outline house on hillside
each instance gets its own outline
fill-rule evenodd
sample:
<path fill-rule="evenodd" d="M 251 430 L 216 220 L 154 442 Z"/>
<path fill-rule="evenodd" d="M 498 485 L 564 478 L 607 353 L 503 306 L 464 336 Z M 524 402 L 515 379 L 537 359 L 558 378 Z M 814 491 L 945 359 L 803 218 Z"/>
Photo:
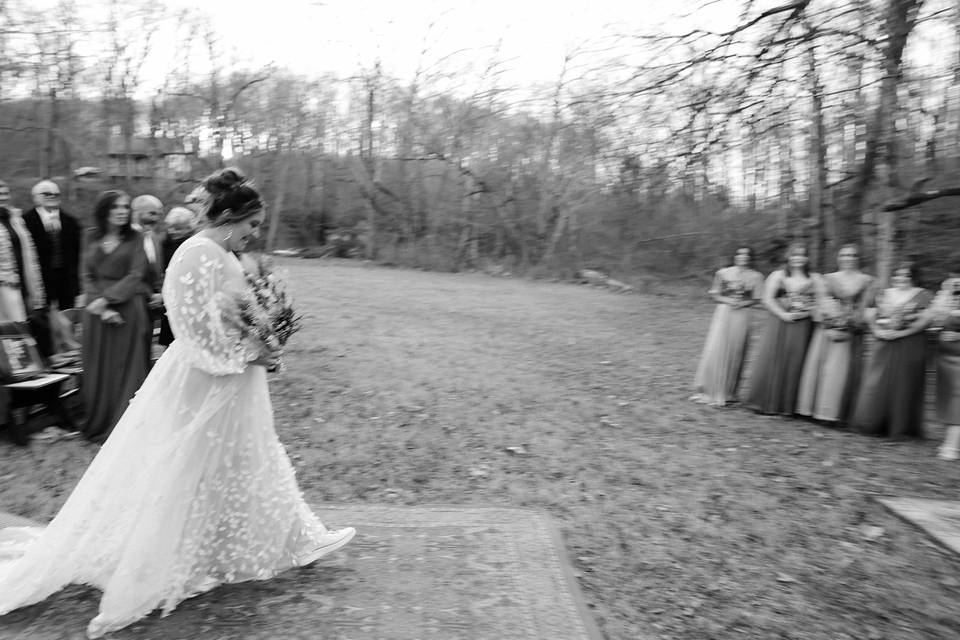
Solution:
<path fill-rule="evenodd" d="M 195 153 L 188 141 L 175 138 L 135 136 L 130 141 L 129 148 L 122 136 L 112 136 L 109 141 L 105 174 L 111 182 L 130 180 L 169 180 L 173 181 L 189 178 Z"/>

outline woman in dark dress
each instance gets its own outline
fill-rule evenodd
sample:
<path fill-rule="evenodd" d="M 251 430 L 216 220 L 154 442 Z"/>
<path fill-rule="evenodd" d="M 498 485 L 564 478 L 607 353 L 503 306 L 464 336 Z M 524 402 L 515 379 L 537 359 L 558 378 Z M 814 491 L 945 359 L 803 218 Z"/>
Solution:
<path fill-rule="evenodd" d="M 84 373 L 82 393 L 86 414 L 86 422 L 82 431 L 89 440 L 104 442 L 148 374 L 149 364 L 143 345 L 150 327 L 147 305 L 147 291 L 143 284 L 147 260 L 140 234 L 131 227 L 130 198 L 124 192 L 111 190 L 100 194 L 94 208 L 95 227 L 86 248 L 83 264 L 83 285 L 88 302 L 83 319 L 83 363 Z"/>
<path fill-rule="evenodd" d="M 793 243 L 787 250 L 785 265 L 768 276 L 764 288 L 763 303 L 769 314 L 751 377 L 751 389 L 744 405 L 760 414 L 792 415 L 795 411 L 798 388 L 812 329 L 811 314 L 815 299 L 816 274 L 809 273 L 809 261 L 805 246 Z"/>
<path fill-rule="evenodd" d="M 866 369 L 850 423 L 855 430 L 870 435 L 896 437 L 922 437 L 926 351 L 926 336 L 924 330 L 930 323 L 930 314 L 925 312 L 933 299 L 930 292 L 915 285 L 918 275 L 911 264 L 901 264 L 894 272 L 890 286 L 878 295 L 873 308 L 868 309 L 866 317 L 871 331 L 876 339 L 872 355 Z"/>
<path fill-rule="evenodd" d="M 928 311 L 934 329 L 938 331 L 936 403 L 938 418 L 943 425 L 945 433 L 944 441 L 938 450 L 938 457 L 945 460 L 960 460 L 960 256 L 954 256 L 950 274 L 943 283 Z"/>

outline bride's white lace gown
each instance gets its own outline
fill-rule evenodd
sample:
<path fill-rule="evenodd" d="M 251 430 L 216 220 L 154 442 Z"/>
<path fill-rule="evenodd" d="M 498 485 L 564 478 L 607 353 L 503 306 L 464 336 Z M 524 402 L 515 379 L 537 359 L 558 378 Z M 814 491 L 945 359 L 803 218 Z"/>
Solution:
<path fill-rule="evenodd" d="M 11 528 L 0 531 L 0 614 L 40 601 L 72 582 L 93 585 L 103 590 L 99 613 L 88 625 L 88 636 L 96 637 L 130 624 L 160 607 L 166 615 L 182 600 L 224 583 L 268 578 L 291 567 L 307 563 L 347 542 L 353 530 L 328 531 L 303 501 L 288 458 L 275 433 L 265 368 L 246 364 L 254 351 L 240 342 L 238 331 L 225 321 L 246 281 L 239 260 L 208 238 L 195 235 L 180 248 L 169 265 L 163 291 L 175 340 L 157 363 L 130 406 L 54 520 L 44 528 Z"/>

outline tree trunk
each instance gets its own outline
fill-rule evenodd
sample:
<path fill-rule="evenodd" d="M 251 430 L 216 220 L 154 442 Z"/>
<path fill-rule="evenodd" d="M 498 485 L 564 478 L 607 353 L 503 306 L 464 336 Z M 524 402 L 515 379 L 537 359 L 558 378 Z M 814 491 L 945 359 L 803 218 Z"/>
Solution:
<path fill-rule="evenodd" d="M 885 31 L 888 37 L 884 52 L 884 75 L 880 90 L 880 101 L 870 125 L 875 137 L 868 141 L 868 148 L 873 147 L 872 162 L 866 162 L 858 184 L 859 207 L 863 206 L 866 189 L 872 180 L 876 161 L 884 162 L 886 200 L 901 190 L 896 143 L 895 123 L 898 103 L 898 87 L 902 77 L 902 55 L 910 33 L 915 25 L 923 0 L 889 0 L 885 25 Z M 877 275 L 882 286 L 888 282 L 895 255 L 896 219 L 894 212 L 881 209 L 877 214 Z M 882 144 L 884 152 L 881 157 L 878 152 Z"/>
<path fill-rule="evenodd" d="M 57 166 L 56 158 L 57 136 L 60 124 L 60 117 L 59 100 L 56 88 L 50 88 L 49 93 L 50 100 L 49 103 L 50 110 L 48 122 L 46 127 L 45 154 L 48 174 L 52 174 L 56 172 Z"/>
<path fill-rule="evenodd" d="M 274 172 L 275 187 L 274 196 L 269 207 L 269 224 L 265 246 L 267 252 L 273 251 L 276 247 L 276 241 L 281 223 L 280 214 L 283 208 L 288 189 L 287 181 L 293 165 L 293 152 L 288 150 L 285 154 L 282 147 L 278 145 L 278 152 L 281 156 L 278 163 L 282 170 Z"/>
<path fill-rule="evenodd" d="M 779 177 L 778 236 L 784 237 L 796 235 L 796 230 L 792 228 L 792 213 L 794 202 L 794 179 L 792 142 L 788 116 L 782 115 L 780 120 L 776 138 L 777 152 L 777 162 Z"/>
<path fill-rule="evenodd" d="M 809 197 L 809 216 L 812 223 L 811 254 L 811 263 L 822 271 L 826 265 L 827 257 L 834 255 L 836 248 L 836 231 L 832 208 L 825 206 L 825 199 L 827 175 L 823 107 L 823 90 L 820 80 L 815 51 L 812 46 L 809 53 L 809 70 L 811 85 L 812 116 L 811 121 L 810 154 L 812 161 Z"/>

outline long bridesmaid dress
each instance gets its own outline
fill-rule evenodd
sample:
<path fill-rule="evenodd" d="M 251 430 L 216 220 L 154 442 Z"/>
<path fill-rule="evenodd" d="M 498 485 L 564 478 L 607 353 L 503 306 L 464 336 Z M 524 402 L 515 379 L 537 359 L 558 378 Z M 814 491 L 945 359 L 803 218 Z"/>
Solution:
<path fill-rule="evenodd" d="M 695 392 L 694 400 L 721 407 L 735 400 L 749 342 L 753 307 L 735 308 L 725 303 L 717 303 L 694 380 Z M 752 269 L 732 266 L 718 270 L 709 293 L 738 300 L 759 300 L 762 295 L 763 275 Z"/>
<path fill-rule="evenodd" d="M 866 369 L 850 423 L 855 430 L 870 435 L 893 437 L 919 438 L 923 436 L 923 415 L 925 396 L 927 341 L 926 332 L 921 332 L 895 340 L 876 340 L 873 352 Z M 908 299 L 896 304 L 892 300 L 892 291 L 888 289 L 877 299 L 877 322 L 886 324 L 893 329 L 904 329 L 929 306 L 933 296 L 927 290 L 919 289 Z"/>
<path fill-rule="evenodd" d="M 807 354 L 799 388 L 796 413 L 825 422 L 845 424 L 850 415 L 862 373 L 864 311 L 874 279 L 863 273 L 852 286 L 845 286 L 837 273 L 824 275 L 818 300 L 821 321 L 817 323 Z"/>
<path fill-rule="evenodd" d="M 795 412 L 797 395 L 802 369 L 812 330 L 812 322 L 809 317 L 788 322 L 769 311 L 751 377 L 751 387 L 745 406 L 759 413 L 768 414 L 791 415 Z M 798 285 L 788 285 L 781 271 L 777 271 L 768 276 L 766 287 L 776 287 L 773 297 L 785 311 L 807 311 L 813 307 L 815 298 L 815 283 L 813 275 Z"/>

